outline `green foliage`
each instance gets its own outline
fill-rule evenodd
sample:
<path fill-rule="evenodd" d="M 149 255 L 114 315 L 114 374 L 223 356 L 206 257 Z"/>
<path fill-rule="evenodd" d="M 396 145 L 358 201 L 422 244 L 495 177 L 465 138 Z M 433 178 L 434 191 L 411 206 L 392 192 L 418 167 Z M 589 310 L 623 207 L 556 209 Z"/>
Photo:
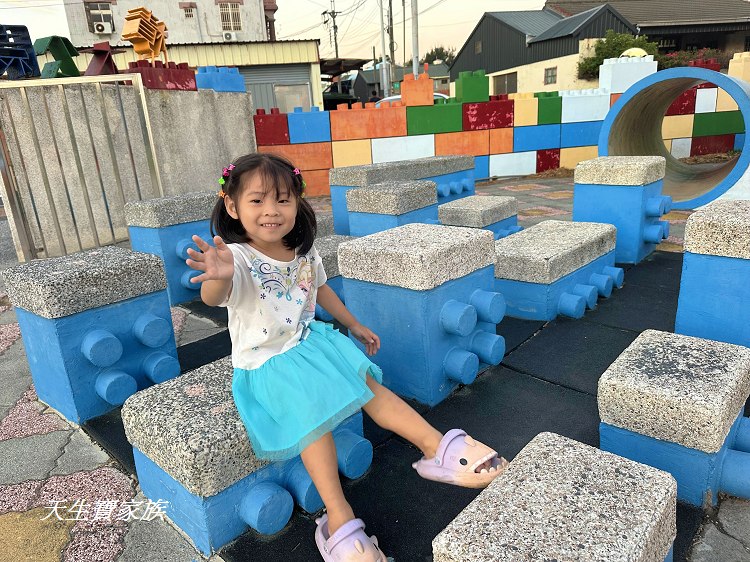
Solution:
<path fill-rule="evenodd" d="M 457 48 L 453 47 L 446 48 L 442 46 L 435 46 L 420 59 L 420 64 L 426 63 L 431 64 L 436 60 L 442 60 L 446 65 L 451 66 L 455 58 Z"/>
<path fill-rule="evenodd" d="M 598 79 L 599 67 L 605 59 L 618 57 L 626 50 L 630 48 L 640 48 L 644 50 L 649 54 L 658 55 L 658 45 L 654 42 L 649 42 L 647 36 L 642 36 L 636 37 L 628 33 L 617 33 L 612 30 L 608 30 L 604 38 L 598 41 L 594 47 L 594 56 L 585 58 L 578 63 L 578 79 L 594 80 Z"/>

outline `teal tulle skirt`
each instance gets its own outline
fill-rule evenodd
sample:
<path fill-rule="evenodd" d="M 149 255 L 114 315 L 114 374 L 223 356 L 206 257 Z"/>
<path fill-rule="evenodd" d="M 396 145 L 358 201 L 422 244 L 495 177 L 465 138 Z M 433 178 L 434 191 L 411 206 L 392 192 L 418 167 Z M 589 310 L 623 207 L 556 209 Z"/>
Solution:
<path fill-rule="evenodd" d="M 245 426 L 256 457 L 275 461 L 293 458 L 308 446 L 357 411 L 374 396 L 365 383 L 366 375 L 370 374 L 377 382 L 382 382 L 382 371 L 348 338 L 328 324 L 316 321 L 311 324 L 307 338 L 294 347 L 270 359 L 258 368 L 250 370 L 234 368 L 232 390 L 236 407 Z"/>

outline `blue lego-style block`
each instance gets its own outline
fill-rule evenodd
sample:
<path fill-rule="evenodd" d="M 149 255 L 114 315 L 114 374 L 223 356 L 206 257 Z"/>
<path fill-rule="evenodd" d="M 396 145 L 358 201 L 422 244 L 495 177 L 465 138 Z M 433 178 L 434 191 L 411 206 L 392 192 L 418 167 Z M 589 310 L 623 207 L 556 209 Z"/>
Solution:
<path fill-rule="evenodd" d="M 381 349 L 372 359 L 383 369 L 383 384 L 400 395 L 434 406 L 443 400 L 460 384 L 469 384 L 474 381 L 482 365 L 495 365 L 500 363 L 505 352 L 505 340 L 496 334 L 496 326 L 503 318 L 505 311 L 503 296 L 493 291 L 494 267 L 488 266 L 458 279 L 451 280 L 431 290 L 421 291 L 344 278 L 344 286 L 349 308 L 356 317 L 368 317 L 368 325 L 381 337 Z"/>
<path fill-rule="evenodd" d="M 673 443 L 638 434 L 631 431 L 600 422 L 600 448 L 604 450 L 671 473 L 677 481 L 677 499 L 703 508 L 706 504 L 717 505 L 717 493 L 722 492 L 744 498 L 750 498 L 750 418 L 740 415 L 732 426 L 725 443 L 717 453 L 708 453 Z"/>
<path fill-rule="evenodd" d="M 309 112 L 304 112 L 302 107 L 295 107 L 293 113 L 287 114 L 288 119 L 289 135 L 291 144 L 326 142 L 331 142 L 331 136 L 330 117 L 328 111 L 321 111 L 317 106 L 313 106 Z"/>
<path fill-rule="evenodd" d="M 435 224 L 439 224 L 438 215 L 438 205 L 436 204 L 398 215 L 390 215 L 370 213 L 354 212 L 349 213 L 350 234 L 354 236 L 365 236 L 407 224 L 416 223 Z"/>
<path fill-rule="evenodd" d="M 657 244 L 669 236 L 669 222 L 661 219 L 663 214 L 668 213 L 672 206 L 671 197 L 662 195 L 663 180 L 659 180 L 643 186 L 627 186 L 584 184 L 575 183 L 573 202 L 573 222 L 596 222 L 612 224 L 617 228 L 615 259 L 618 263 L 638 263 L 655 250 Z"/>
<path fill-rule="evenodd" d="M 56 319 L 47 319 L 20 308 L 15 309 L 22 334 L 34 334 L 34 337 L 24 337 L 27 358 L 37 393 L 40 399 L 54 408 L 69 420 L 79 424 L 110 411 L 120 405 L 136 391 L 180 375 L 167 291 L 160 291 Z"/>
<path fill-rule="evenodd" d="M 742 345 L 750 347 L 750 283 L 750 260 L 721 256 L 699 254 L 684 252 L 683 264 L 675 326 L 676 333 Z"/>
<path fill-rule="evenodd" d="M 202 220 L 164 227 L 156 228 L 128 226 L 132 250 L 157 255 L 163 259 L 167 281 L 167 292 L 171 305 L 190 301 L 198 297 L 201 284 L 189 281 L 201 273 L 190 268 L 184 261 L 189 258 L 187 251 L 188 247 L 199 250 L 191 238 L 195 233 L 205 240 L 211 240 L 209 220 Z"/>
<path fill-rule="evenodd" d="M 475 166 L 475 179 L 484 179 L 490 177 L 489 170 L 489 156 L 474 156 Z"/>
<path fill-rule="evenodd" d="M 745 143 L 746 133 L 739 133 L 735 135 L 734 151 L 735 150 L 740 152 L 743 148 Z"/>
<path fill-rule="evenodd" d="M 561 127 L 560 148 L 567 148 L 587 146 L 597 146 L 598 140 L 602 127 L 603 121 L 593 121 L 590 122 L 563 123 Z"/>
<path fill-rule="evenodd" d="M 484 228 L 493 232 L 494 238 L 497 240 L 521 231 L 524 228 L 517 224 L 517 215 L 513 215 L 493 224 L 488 225 Z"/>
<path fill-rule="evenodd" d="M 513 128 L 513 150 L 516 152 L 525 152 L 539 150 L 560 148 L 561 128 L 561 124 L 549 124 L 547 125 L 541 125 L 517 127 Z"/>
<path fill-rule="evenodd" d="M 506 279 L 495 279 L 495 290 L 503 294 L 507 304 L 507 312 L 508 316 L 529 320 L 541 320 L 550 321 L 561 315 L 579 319 L 584 315 L 586 308 L 593 309 L 596 305 L 598 297 L 608 298 L 611 294 L 613 287 L 621 287 L 624 280 L 623 269 L 615 267 L 615 251 L 611 251 L 576 270 L 549 284 L 535 283 Z"/>
<path fill-rule="evenodd" d="M 409 179 L 418 180 L 428 180 L 435 181 L 439 205 L 475 194 L 475 169 L 471 169 L 445 174 Z M 331 200 L 334 222 L 334 230 L 336 234 L 350 235 L 349 215 L 346 202 L 346 192 L 360 186 L 330 185 Z"/>
<path fill-rule="evenodd" d="M 217 92 L 239 92 L 244 93 L 247 91 L 244 79 L 236 67 L 198 66 L 196 76 L 196 85 L 198 89 L 211 89 Z"/>
<path fill-rule="evenodd" d="M 215 495 L 204 497 L 193 494 L 134 446 L 134 456 L 140 487 L 145 495 L 153 500 L 160 499 L 167 501 L 166 514 L 193 542 L 202 553 L 208 556 L 252 527 L 261 534 L 270 535 L 281 531 L 290 519 L 295 503 L 310 514 L 323 508 L 323 503 L 299 456 L 288 461 L 272 463 L 248 475 Z M 357 478 L 363 475 L 371 464 L 373 451 L 371 443 L 363 437 L 361 412 L 348 418 L 333 431 L 339 470 L 347 478 Z"/>
<path fill-rule="evenodd" d="M 327 279 L 326 283 L 334 292 L 344 304 L 346 303 L 343 284 L 343 277 L 339 275 L 335 277 Z M 334 318 L 324 309 L 320 305 L 316 304 L 316 318 L 325 322 L 333 322 Z"/>

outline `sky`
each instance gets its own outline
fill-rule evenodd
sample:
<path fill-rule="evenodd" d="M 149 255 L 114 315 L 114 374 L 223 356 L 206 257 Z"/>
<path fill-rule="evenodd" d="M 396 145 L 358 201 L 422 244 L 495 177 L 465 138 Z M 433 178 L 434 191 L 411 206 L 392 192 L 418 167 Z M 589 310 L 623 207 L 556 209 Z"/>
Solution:
<path fill-rule="evenodd" d="M 339 13 L 337 20 L 339 43 L 339 56 L 345 58 L 371 58 L 373 45 L 379 57 L 381 49 L 379 0 L 282 0 L 276 0 L 278 7 L 276 15 L 277 39 L 320 39 L 320 57 L 334 57 L 331 29 L 323 24 L 322 12 L 332 10 L 332 4 Z M 537 10 L 544 6 L 544 0 L 417 0 L 419 12 L 419 50 L 422 55 L 434 46 L 455 47 L 458 51 L 485 11 Z M 23 24 L 29 28 L 32 39 L 52 35 L 69 35 L 61 2 L 75 2 L 81 0 L 0 0 L 0 24 Z M 402 0 L 391 0 L 393 4 L 396 62 L 404 62 Z M 411 61 L 411 0 L 406 0 L 406 55 Z M 390 0 L 383 0 L 385 10 Z M 148 6 L 148 0 L 144 0 L 144 5 Z"/>

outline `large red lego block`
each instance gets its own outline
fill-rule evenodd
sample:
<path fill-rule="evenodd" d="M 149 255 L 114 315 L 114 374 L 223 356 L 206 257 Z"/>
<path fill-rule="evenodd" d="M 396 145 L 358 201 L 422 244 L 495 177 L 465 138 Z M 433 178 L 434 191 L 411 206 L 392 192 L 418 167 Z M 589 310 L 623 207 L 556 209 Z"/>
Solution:
<path fill-rule="evenodd" d="M 540 173 L 552 169 L 556 169 L 560 167 L 560 149 L 546 149 L 544 150 L 538 150 L 536 157 L 536 173 Z"/>
<path fill-rule="evenodd" d="M 688 61 L 688 67 L 696 67 L 703 68 L 711 70 L 718 72 L 721 70 L 721 65 L 717 59 L 697 59 L 692 61 Z"/>
<path fill-rule="evenodd" d="M 165 66 L 163 62 L 158 60 L 153 62 L 142 60 L 130 62 L 128 70 L 120 71 L 123 73 L 140 74 L 144 87 L 150 89 L 173 90 L 188 90 L 197 91 L 195 74 L 189 67 L 187 63 L 181 63 L 177 64 L 170 62 Z"/>
<path fill-rule="evenodd" d="M 696 96 L 696 90 L 691 88 L 685 91 L 674 100 L 665 113 L 665 115 L 681 115 L 694 114 L 695 112 Z"/>
<path fill-rule="evenodd" d="M 434 139 L 436 156 L 447 155 L 458 155 L 485 156 L 489 154 L 489 130 L 480 130 L 478 131 L 468 131 L 448 133 L 436 133 Z"/>
<path fill-rule="evenodd" d="M 290 144 L 290 139 L 287 114 L 280 113 L 278 108 L 271 108 L 271 114 L 266 114 L 265 109 L 257 109 L 254 117 L 254 122 L 257 145 L 261 146 L 276 145 L 285 145 Z"/>
<path fill-rule="evenodd" d="M 416 80 L 413 74 L 405 74 L 401 86 L 401 97 L 402 103 L 406 106 L 418 106 L 433 105 L 434 82 L 425 71 Z"/>
<path fill-rule="evenodd" d="M 514 126 L 514 100 L 499 100 L 494 101 L 471 103 L 463 103 L 463 131 L 470 131 L 487 129 L 506 128 Z"/>
<path fill-rule="evenodd" d="M 717 154 L 729 152 L 734 149 L 735 139 L 735 134 L 720 135 L 696 137 L 692 137 L 690 156 L 696 156 L 708 154 Z"/>
<path fill-rule="evenodd" d="M 281 145 L 258 146 L 258 152 L 277 154 L 286 158 L 295 166 L 302 171 L 329 169 L 333 167 L 332 146 L 330 142 L 323 142 L 319 143 L 312 143 Z"/>
<path fill-rule="evenodd" d="M 386 102 L 375 108 L 375 103 L 367 103 L 363 109 L 361 103 L 354 103 L 350 109 L 346 104 L 339 104 L 336 111 L 330 112 L 331 137 L 333 141 L 405 136 L 407 135 L 406 108 L 398 101 L 391 105 Z"/>

